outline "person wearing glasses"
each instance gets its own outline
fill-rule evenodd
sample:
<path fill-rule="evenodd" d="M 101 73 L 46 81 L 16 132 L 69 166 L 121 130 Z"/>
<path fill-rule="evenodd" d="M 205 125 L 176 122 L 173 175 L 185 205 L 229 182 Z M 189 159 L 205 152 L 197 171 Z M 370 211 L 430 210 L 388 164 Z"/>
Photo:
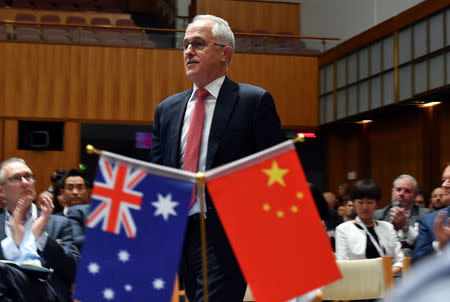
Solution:
<path fill-rule="evenodd" d="M 153 140 L 150 160 L 154 163 L 195 172 L 201 172 L 236 160 L 272 146 L 285 140 L 280 128 L 280 120 L 271 94 L 264 89 L 251 85 L 233 82 L 226 75 L 235 47 L 235 39 L 228 23 L 223 19 L 210 15 L 197 15 L 188 26 L 180 49 L 183 54 L 183 59 L 186 75 L 193 83 L 193 88 L 169 97 L 159 104 L 154 112 Z M 245 282 L 208 192 L 206 192 L 206 227 L 208 270 L 208 291 L 210 301 L 242 301 L 246 287 Z M 200 190 L 196 188 L 192 198 L 180 269 L 180 277 L 184 284 L 189 302 L 203 301 L 203 288 L 200 234 Z"/>
<path fill-rule="evenodd" d="M 47 197 L 42 198 L 39 212 L 33 202 L 36 196 L 34 175 L 23 159 L 17 158 L 11 158 L 0 163 L 0 190 L 6 203 L 5 208 L 0 209 L 0 301 L 24 302 L 37 301 L 71 301 L 72 289 L 79 252 L 73 244 L 71 222 L 65 217 L 51 215 L 54 206 L 51 199 Z"/>

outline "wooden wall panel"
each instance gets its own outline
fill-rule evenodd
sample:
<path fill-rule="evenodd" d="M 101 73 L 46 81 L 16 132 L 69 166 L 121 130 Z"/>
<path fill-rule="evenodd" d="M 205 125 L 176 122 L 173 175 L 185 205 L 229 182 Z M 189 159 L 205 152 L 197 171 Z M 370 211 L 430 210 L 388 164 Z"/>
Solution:
<path fill-rule="evenodd" d="M 159 102 L 171 95 L 191 87 L 192 83 L 185 76 L 182 56 L 177 50 L 44 44 L 30 43 L 4 42 L 0 48 L 0 63 L 3 68 L 0 78 L 0 100 L 0 117 L 12 119 L 59 119 L 81 121 L 152 123 L 154 110 Z M 273 93 L 284 127 L 294 127 L 301 126 L 316 127 L 318 123 L 318 76 L 317 57 L 284 56 L 267 54 L 238 54 L 234 55 L 230 65 L 229 75 L 234 80 L 261 86 Z"/>
<path fill-rule="evenodd" d="M 327 190 L 336 193 L 338 185 L 343 183 L 347 183 L 351 186 L 356 180 L 347 180 L 347 172 L 355 172 L 357 179 L 364 177 L 368 177 L 362 174 L 365 169 L 361 166 L 367 164 L 362 157 L 367 155 L 361 151 L 362 126 L 357 124 L 349 124 L 330 128 L 324 131 L 321 131 L 321 135 L 324 134 L 327 138 L 327 169 L 326 173 L 327 179 Z"/>
<path fill-rule="evenodd" d="M 391 195 L 392 183 L 395 178 L 402 174 L 409 174 L 416 178 L 419 186 L 423 188 L 424 172 L 424 151 L 423 130 L 422 126 L 424 121 L 422 111 L 416 111 L 407 113 L 396 113 L 394 118 L 387 118 L 379 120 L 370 125 L 370 130 L 371 168 L 371 177 L 381 186 L 383 195 L 382 206 L 391 203 Z"/>
<path fill-rule="evenodd" d="M 283 32 L 289 32 L 296 34 L 300 34 L 300 3 L 294 3 L 273 2 L 257 1 L 220 0 L 211 1 L 207 0 L 197 0 L 197 14 L 212 14 L 223 18 L 229 22 L 230 26 L 234 29 L 239 29 L 245 32 L 251 32 L 255 30 L 264 30 L 270 33 Z"/>
<path fill-rule="evenodd" d="M 271 92 L 274 98 L 284 127 L 292 128 L 304 126 L 314 127 L 318 125 L 318 75 L 317 58 L 313 57 L 285 56 L 252 54 L 243 54 L 237 53 L 233 58 L 230 64 L 229 76 L 234 80 L 240 82 L 248 83 L 262 87 Z"/>
<path fill-rule="evenodd" d="M 64 151 L 42 151 L 18 150 L 18 121 L 14 120 L 6 120 L 4 126 L 4 139 L 6 143 L 4 145 L 3 160 L 12 157 L 19 157 L 25 160 L 36 176 L 36 187 L 38 192 L 40 192 L 47 188 L 50 183 L 50 176 L 53 171 L 58 168 L 69 169 L 78 167 L 80 155 L 80 127 L 79 123 L 71 122 L 66 122 L 64 132 Z"/>
<path fill-rule="evenodd" d="M 437 111 L 440 131 L 440 146 L 439 150 L 440 158 L 440 170 L 439 179 L 441 179 L 442 174 L 443 170 L 448 163 L 450 163 L 450 103 L 444 103 L 438 106 L 434 109 Z"/>

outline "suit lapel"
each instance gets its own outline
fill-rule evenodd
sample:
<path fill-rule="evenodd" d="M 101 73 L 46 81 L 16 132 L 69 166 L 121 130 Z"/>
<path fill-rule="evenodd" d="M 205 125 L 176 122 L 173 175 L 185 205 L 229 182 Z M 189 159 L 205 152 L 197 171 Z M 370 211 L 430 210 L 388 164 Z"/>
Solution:
<path fill-rule="evenodd" d="M 234 107 L 236 102 L 238 98 L 238 85 L 226 77 L 222 86 L 219 93 L 214 112 L 208 141 L 208 147 L 206 163 L 206 170 L 208 170 L 212 167 L 212 163 L 218 148 L 221 140 L 226 129 Z"/>
<path fill-rule="evenodd" d="M 6 237 L 5 228 L 5 220 L 6 216 L 5 212 L 5 208 L 1 209 L 0 210 L 0 241 L 1 241 Z M 0 259 L 4 259 L 4 257 L 2 249 L 0 247 Z"/>

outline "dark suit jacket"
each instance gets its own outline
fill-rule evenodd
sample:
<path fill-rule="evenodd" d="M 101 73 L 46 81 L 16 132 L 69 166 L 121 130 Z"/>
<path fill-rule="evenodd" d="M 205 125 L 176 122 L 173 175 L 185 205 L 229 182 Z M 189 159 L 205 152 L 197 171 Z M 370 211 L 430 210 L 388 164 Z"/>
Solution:
<path fill-rule="evenodd" d="M 73 243 L 72 232 L 72 228 L 70 222 L 66 217 L 60 216 L 52 215 L 47 226 L 46 231 L 49 236 L 43 251 L 39 253 L 42 266 L 54 269 L 54 271 L 50 278 L 49 283 L 58 297 L 59 301 L 71 301 L 72 289 L 72 284 L 74 281 L 79 253 Z M 0 209 L 0 241 L 6 237 L 5 230 L 5 209 Z M 0 249 L 0 259 L 5 259 L 1 247 Z"/>
<path fill-rule="evenodd" d="M 206 170 L 228 163 L 272 146 L 283 141 L 284 137 L 280 129 L 280 122 L 272 96 L 267 91 L 255 86 L 237 83 L 225 78 L 217 99 L 212 121 L 208 143 L 206 163 Z M 153 138 L 151 156 L 151 162 L 179 169 L 180 161 L 180 139 L 184 115 L 188 100 L 192 93 L 192 88 L 168 98 L 158 105 L 155 111 L 153 130 Z M 207 227 L 207 238 L 212 241 L 219 261 L 227 271 L 240 272 L 238 268 L 227 239 L 207 191 L 206 201 L 208 210 Z"/>
<path fill-rule="evenodd" d="M 447 212 L 447 218 L 449 215 L 449 207 L 446 208 L 441 209 L 427 214 L 423 216 L 421 221 L 419 235 L 413 255 L 413 260 L 414 262 L 433 252 L 432 244 L 435 238 L 433 231 L 433 225 L 437 215 L 441 211 Z"/>

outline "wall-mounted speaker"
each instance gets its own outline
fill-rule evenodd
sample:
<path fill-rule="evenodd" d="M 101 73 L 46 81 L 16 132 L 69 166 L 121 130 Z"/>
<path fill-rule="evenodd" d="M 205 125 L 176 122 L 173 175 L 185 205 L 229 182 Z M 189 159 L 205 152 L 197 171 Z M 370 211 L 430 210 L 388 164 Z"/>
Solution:
<path fill-rule="evenodd" d="M 18 150 L 38 150 L 45 151 L 43 150 L 64 151 L 64 122 L 52 122 L 30 121 L 19 121 L 18 130 Z"/>

